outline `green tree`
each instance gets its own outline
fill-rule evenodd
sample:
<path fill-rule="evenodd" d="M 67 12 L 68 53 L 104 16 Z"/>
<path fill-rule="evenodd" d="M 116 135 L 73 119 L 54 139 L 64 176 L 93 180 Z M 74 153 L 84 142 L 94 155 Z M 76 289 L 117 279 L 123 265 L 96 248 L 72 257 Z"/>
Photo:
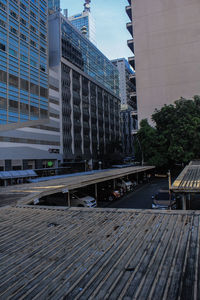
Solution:
<path fill-rule="evenodd" d="M 194 96 L 194 100 L 189 100 L 182 98 L 173 104 L 164 106 L 160 110 L 156 109 L 152 117 L 155 126 L 153 127 L 148 124 L 147 120 L 142 120 L 140 124 L 140 128 L 138 135 L 144 154 L 144 160 L 150 164 L 160 167 L 166 167 L 174 165 L 178 163 L 188 163 L 190 160 L 199 158 L 200 154 L 200 96 Z"/>

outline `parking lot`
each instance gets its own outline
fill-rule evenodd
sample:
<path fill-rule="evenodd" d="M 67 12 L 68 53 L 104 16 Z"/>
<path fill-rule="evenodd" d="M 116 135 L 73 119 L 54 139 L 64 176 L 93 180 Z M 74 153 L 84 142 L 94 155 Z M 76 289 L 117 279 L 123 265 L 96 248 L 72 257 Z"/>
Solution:
<path fill-rule="evenodd" d="M 151 198 L 159 189 L 168 188 L 168 179 L 166 178 L 156 178 L 154 179 L 153 179 L 148 183 L 141 184 L 135 188 L 135 190 L 125 195 L 121 198 L 120 199 L 108 204 L 108 207 L 117 208 L 123 208 L 144 209 L 151 209 L 152 200 Z"/>

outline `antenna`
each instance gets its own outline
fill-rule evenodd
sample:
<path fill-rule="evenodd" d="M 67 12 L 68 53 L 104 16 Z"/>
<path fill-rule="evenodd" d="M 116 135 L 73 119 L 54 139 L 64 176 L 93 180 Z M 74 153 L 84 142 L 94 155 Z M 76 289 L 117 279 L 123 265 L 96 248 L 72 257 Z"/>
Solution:
<path fill-rule="evenodd" d="M 91 0 L 85 0 L 84 7 L 84 12 L 89 11 L 90 13 L 90 6 Z"/>

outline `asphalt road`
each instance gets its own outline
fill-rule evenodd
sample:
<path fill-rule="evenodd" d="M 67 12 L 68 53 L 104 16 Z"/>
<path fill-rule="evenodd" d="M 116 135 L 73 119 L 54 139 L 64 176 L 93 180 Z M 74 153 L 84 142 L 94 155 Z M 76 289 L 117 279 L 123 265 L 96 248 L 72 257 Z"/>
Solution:
<path fill-rule="evenodd" d="M 168 189 L 168 179 L 166 178 L 157 178 L 155 179 L 154 179 L 149 183 L 144 184 L 140 186 L 134 191 L 128 194 L 127 194 L 120 199 L 113 202 L 108 205 L 108 207 L 117 208 L 124 208 L 145 209 L 151 209 L 152 199 L 151 201 L 151 196 L 155 194 L 159 189 L 164 188 Z"/>

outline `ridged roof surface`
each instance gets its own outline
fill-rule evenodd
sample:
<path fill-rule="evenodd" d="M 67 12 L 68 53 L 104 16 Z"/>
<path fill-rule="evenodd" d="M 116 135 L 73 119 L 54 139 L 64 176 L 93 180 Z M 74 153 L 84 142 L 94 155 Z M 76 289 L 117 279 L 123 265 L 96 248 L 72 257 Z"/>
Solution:
<path fill-rule="evenodd" d="M 200 213 L 192 211 L 171 211 L 131 210 L 71 208 L 40 208 L 24 206 L 25 207 L 5 207 L 0 209 L 0 299 L 101 299 L 184 299 L 200 299 L 200 265 L 199 252 L 200 236 L 199 232 L 200 218 Z"/>

